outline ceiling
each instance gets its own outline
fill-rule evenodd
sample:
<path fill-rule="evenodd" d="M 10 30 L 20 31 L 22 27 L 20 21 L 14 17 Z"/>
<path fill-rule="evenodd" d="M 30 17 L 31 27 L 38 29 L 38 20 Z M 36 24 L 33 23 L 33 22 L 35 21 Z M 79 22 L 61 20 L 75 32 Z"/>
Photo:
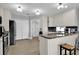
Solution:
<path fill-rule="evenodd" d="M 0 3 L 0 7 L 1 7 L 8 10 L 13 14 L 11 15 L 15 15 L 26 16 L 28 13 L 32 16 L 34 16 L 34 10 L 36 9 L 40 9 L 42 17 L 43 16 L 52 16 L 62 12 L 64 12 L 73 8 L 78 8 L 79 6 L 79 4 L 77 3 L 65 3 L 63 4 L 68 5 L 68 8 L 60 10 L 57 9 L 57 3 Z M 22 13 L 17 12 L 16 10 L 18 5 L 20 5 L 22 7 L 23 11 Z"/>

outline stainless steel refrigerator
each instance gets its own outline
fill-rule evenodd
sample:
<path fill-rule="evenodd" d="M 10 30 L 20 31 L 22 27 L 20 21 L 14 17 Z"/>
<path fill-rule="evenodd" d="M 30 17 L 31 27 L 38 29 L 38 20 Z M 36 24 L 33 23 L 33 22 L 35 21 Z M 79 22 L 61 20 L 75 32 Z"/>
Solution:
<path fill-rule="evenodd" d="M 9 22 L 9 26 L 10 36 L 10 45 L 14 45 L 16 42 L 15 43 L 16 35 L 16 24 L 14 20 L 10 20 Z"/>

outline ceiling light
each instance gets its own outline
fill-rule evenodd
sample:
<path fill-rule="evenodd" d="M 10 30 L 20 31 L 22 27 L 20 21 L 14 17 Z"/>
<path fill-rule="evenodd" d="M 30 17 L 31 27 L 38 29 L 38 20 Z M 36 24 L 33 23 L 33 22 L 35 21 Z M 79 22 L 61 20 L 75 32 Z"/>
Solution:
<path fill-rule="evenodd" d="M 58 3 L 60 4 L 56 4 L 58 5 L 57 8 L 57 9 L 61 9 L 69 7 L 68 6 L 61 3 Z"/>
<path fill-rule="evenodd" d="M 40 15 L 40 10 L 38 9 L 35 10 L 35 15 Z"/>
<path fill-rule="evenodd" d="M 67 6 L 66 4 L 65 8 L 69 7 Z"/>
<path fill-rule="evenodd" d="M 38 9 L 36 9 L 35 12 L 40 12 L 40 10 Z"/>
<path fill-rule="evenodd" d="M 18 6 L 17 9 L 18 12 L 22 12 L 22 10 L 21 6 Z"/>
<path fill-rule="evenodd" d="M 36 12 L 35 15 L 40 15 L 40 12 Z"/>

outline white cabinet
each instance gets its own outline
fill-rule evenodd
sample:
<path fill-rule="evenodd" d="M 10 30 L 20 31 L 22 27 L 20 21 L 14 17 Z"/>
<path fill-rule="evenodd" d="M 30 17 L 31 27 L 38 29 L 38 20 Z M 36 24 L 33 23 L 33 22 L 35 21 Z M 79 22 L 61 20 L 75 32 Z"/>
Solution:
<path fill-rule="evenodd" d="M 54 17 L 53 25 L 56 26 L 63 26 L 63 19 L 62 14 L 58 15 Z"/>
<path fill-rule="evenodd" d="M 49 17 L 45 16 L 41 19 L 42 25 L 43 34 L 47 34 L 48 32 L 48 18 Z"/>
<path fill-rule="evenodd" d="M 52 16 L 50 17 L 49 15 L 49 22 L 48 26 L 50 27 L 54 26 L 54 21 L 53 23 L 54 20 Z"/>
<path fill-rule="evenodd" d="M 77 16 L 75 8 L 74 10 L 71 10 L 65 13 L 64 13 L 62 17 L 63 17 L 63 22 L 65 26 L 76 26 L 77 24 Z"/>

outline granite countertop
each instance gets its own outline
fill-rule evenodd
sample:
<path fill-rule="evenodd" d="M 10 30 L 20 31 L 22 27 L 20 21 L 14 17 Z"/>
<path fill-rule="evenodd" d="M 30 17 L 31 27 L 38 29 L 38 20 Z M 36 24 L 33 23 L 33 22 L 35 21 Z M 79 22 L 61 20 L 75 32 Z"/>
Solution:
<path fill-rule="evenodd" d="M 47 39 L 51 39 L 56 38 L 63 37 L 75 34 L 79 34 L 77 33 L 69 33 L 71 34 L 67 33 L 63 33 L 65 34 L 59 33 L 53 33 L 53 34 L 41 35 L 41 37 L 43 37 Z"/>

